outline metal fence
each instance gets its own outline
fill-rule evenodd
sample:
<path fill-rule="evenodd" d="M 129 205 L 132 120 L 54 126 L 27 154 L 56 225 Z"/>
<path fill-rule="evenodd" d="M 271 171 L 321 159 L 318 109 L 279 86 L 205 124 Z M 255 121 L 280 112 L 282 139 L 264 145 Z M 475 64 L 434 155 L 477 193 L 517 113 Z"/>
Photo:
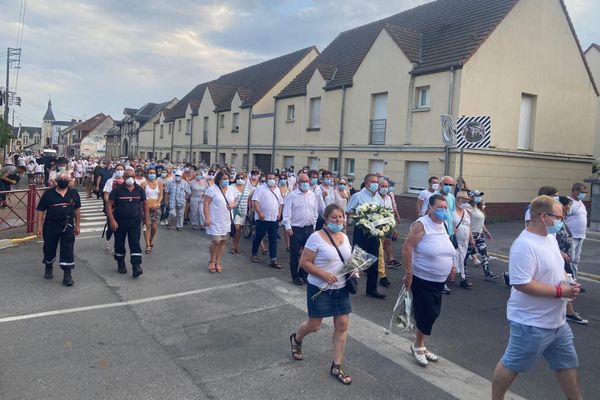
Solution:
<path fill-rule="evenodd" d="M 30 184 L 28 189 L 24 189 L 7 191 L 0 191 L 0 195 L 6 196 L 3 206 L 0 210 L 0 232 L 15 228 L 26 227 L 27 233 L 31 233 L 35 231 L 36 215 L 36 207 L 39 200 L 42 195 L 48 188 L 45 187 L 39 188 L 34 184 Z"/>

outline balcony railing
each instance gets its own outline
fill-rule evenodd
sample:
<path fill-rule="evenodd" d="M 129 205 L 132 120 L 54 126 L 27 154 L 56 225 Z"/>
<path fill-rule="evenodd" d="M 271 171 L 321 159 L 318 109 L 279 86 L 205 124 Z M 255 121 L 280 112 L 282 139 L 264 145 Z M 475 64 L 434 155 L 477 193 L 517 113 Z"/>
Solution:
<path fill-rule="evenodd" d="M 385 119 L 376 119 L 374 120 L 370 120 L 370 128 L 369 145 L 385 145 L 386 132 L 387 120 Z"/>

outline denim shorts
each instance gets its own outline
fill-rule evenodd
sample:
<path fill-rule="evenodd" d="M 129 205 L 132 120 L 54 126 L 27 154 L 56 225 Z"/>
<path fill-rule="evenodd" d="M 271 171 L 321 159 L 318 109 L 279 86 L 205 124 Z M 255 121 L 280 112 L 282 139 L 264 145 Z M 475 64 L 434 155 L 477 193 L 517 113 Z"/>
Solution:
<path fill-rule="evenodd" d="M 501 360 L 505 367 L 517 373 L 521 373 L 529 370 L 542 355 L 546 360 L 551 370 L 570 369 L 578 367 L 578 358 L 575 349 L 573 340 L 574 336 L 570 327 L 567 323 L 556 329 L 545 329 L 509 321 L 510 329 L 510 336 L 507 348 Z"/>
<path fill-rule="evenodd" d="M 317 296 L 315 300 L 311 298 L 319 292 L 319 288 L 311 284 L 307 284 L 307 305 L 308 317 L 315 318 L 334 317 L 340 315 L 350 314 L 352 311 L 349 294 L 347 288 L 325 290 Z"/>

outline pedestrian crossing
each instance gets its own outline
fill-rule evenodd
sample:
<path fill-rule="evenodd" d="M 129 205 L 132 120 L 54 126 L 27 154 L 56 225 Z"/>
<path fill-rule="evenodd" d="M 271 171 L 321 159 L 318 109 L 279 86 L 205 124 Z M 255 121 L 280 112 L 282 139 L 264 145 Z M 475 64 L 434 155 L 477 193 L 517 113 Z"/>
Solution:
<path fill-rule="evenodd" d="M 96 199 L 95 195 L 91 198 L 87 198 L 87 194 L 84 192 L 80 192 L 81 202 L 81 213 L 80 232 L 81 236 L 98 236 L 102 234 L 106 222 L 106 218 L 103 212 L 103 203 L 101 199 Z"/>

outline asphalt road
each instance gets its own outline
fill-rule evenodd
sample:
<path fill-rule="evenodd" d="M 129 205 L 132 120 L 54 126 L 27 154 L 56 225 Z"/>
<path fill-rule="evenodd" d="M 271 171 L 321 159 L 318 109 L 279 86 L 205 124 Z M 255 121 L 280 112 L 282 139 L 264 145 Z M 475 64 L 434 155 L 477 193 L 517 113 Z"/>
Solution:
<path fill-rule="evenodd" d="M 0 289 L 3 301 L 0 307 L 0 362 L 0 399 L 304 399 L 308 398 L 405 399 L 489 399 L 489 379 L 509 337 L 504 313 L 510 290 L 500 281 L 487 282 L 478 268 L 470 268 L 473 290 L 452 287 L 452 294 L 444 297 L 442 312 L 427 347 L 444 358 L 436 365 L 419 368 L 409 353 L 410 334 L 384 334 L 400 286 L 401 270 L 388 271 L 393 287 L 381 290 L 389 295 L 385 302 L 365 297 L 363 281 L 358 295 L 353 297 L 353 311 L 345 363 L 355 382 L 346 388 L 329 375 L 332 324 L 304 340 L 305 360 L 297 363 L 290 358 L 288 336 L 305 317 L 305 297 L 301 289 L 291 284 L 285 247 L 278 248 L 284 270 L 269 269 L 267 255 L 257 265 L 249 262 L 250 241 L 242 239 L 242 255 L 225 254 L 223 274 L 208 274 L 207 236 L 186 226 L 183 232 L 160 230 L 153 255 L 144 256 L 144 275 L 138 280 L 117 273 L 115 262 L 92 226 L 76 242 L 75 287 L 62 288 L 59 269 L 53 281 L 42 280 L 41 243 L 35 241 L 0 251 Z M 586 399 L 600 395 L 600 366 L 599 314 L 600 283 L 586 280 L 587 292 L 576 301 L 576 309 L 591 322 L 589 326 L 573 326 L 581 366 L 580 377 Z M 560 388 L 543 360 L 532 371 L 519 377 L 512 389 L 515 394 L 529 399 L 562 399 Z M 490 243 L 492 252 L 506 255 L 511 242 L 521 229 L 521 224 L 495 224 L 489 229 L 497 236 Z M 584 246 L 583 271 L 600 275 L 600 246 L 589 240 Z M 491 263 L 496 274 L 506 270 L 507 264 L 501 258 Z M 399 257 L 401 241 L 394 245 Z"/>

